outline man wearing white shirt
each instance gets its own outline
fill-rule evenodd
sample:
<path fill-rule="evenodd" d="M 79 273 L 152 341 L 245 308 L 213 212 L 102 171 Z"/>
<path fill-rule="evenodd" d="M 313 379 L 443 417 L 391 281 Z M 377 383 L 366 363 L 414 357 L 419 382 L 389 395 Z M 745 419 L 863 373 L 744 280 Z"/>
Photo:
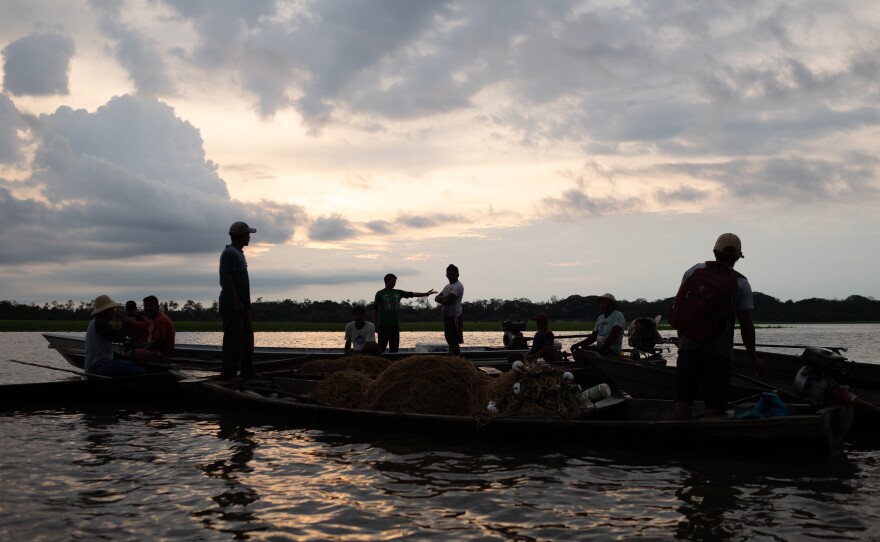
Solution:
<path fill-rule="evenodd" d="M 460 355 L 460 346 L 463 342 L 463 334 L 462 301 L 464 289 L 462 284 L 459 280 L 459 271 L 456 265 L 450 264 L 446 270 L 446 275 L 449 282 L 435 298 L 436 302 L 440 303 L 444 326 L 444 335 L 448 345 L 449 355 Z"/>
<path fill-rule="evenodd" d="M 359 306 L 354 306 L 353 311 L 354 321 L 347 323 L 345 330 L 345 355 L 349 355 L 353 352 L 362 352 L 366 353 L 376 350 L 376 342 L 375 327 L 373 323 L 365 321 L 365 312 L 363 307 Z"/>

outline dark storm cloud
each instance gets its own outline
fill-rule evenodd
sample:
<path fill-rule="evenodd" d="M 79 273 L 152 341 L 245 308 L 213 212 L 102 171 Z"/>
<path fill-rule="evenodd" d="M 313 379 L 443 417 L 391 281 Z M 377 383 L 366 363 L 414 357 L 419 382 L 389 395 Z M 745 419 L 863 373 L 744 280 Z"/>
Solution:
<path fill-rule="evenodd" d="M 68 73 L 71 58 L 75 52 L 74 42 L 70 37 L 53 33 L 29 34 L 11 43 L 1 50 L 4 60 L 4 89 L 12 95 L 21 96 L 27 95 L 40 96 L 68 93 Z"/>
<path fill-rule="evenodd" d="M 514 135 L 516 143 L 531 147 L 574 141 L 594 153 L 662 152 L 671 156 L 772 154 L 806 142 L 880 123 L 875 99 L 866 91 L 855 97 L 852 90 L 876 88 L 878 45 L 868 40 L 841 50 L 840 62 L 815 63 L 810 34 L 815 17 L 833 18 L 861 31 L 858 4 L 849 10 L 815 1 L 797 7 L 778 2 L 675 4 L 644 2 L 600 4 L 581 2 L 542 3 L 514 0 L 474 2 L 318 1 L 293 4 L 226 0 L 219 3 L 166 1 L 180 18 L 192 22 L 200 42 L 186 57 L 196 69 L 229 71 L 237 75 L 242 87 L 255 97 L 256 109 L 265 117 L 293 107 L 314 132 L 335 119 L 373 129 L 387 121 L 428 117 L 471 108 L 489 88 L 503 96 L 492 113 L 479 120 Z"/>
<path fill-rule="evenodd" d="M 658 201 L 662 203 L 693 202 L 698 202 L 707 198 L 708 194 L 705 190 L 701 190 L 697 188 L 686 186 L 681 186 L 674 189 L 662 189 L 654 191 L 654 198 Z"/>
<path fill-rule="evenodd" d="M 19 130 L 25 130 L 27 126 L 14 104 L 5 94 L 0 94 L 0 163 L 12 164 L 18 162 L 21 157 L 21 150 L 22 140 L 18 133 Z"/>
<path fill-rule="evenodd" d="M 170 92 L 172 88 L 158 44 L 152 40 L 131 29 L 123 20 L 121 13 L 122 4 L 116 2 L 92 1 L 101 14 L 99 18 L 101 30 L 109 37 L 115 41 L 114 53 L 118 61 L 128 72 L 135 86 L 140 93 L 151 95 L 161 95 Z"/>
<path fill-rule="evenodd" d="M 115 98 L 94 113 L 62 107 L 52 115 L 42 115 L 32 123 L 36 146 L 33 174 L 27 180 L 0 185 L 0 213 L 3 217 L 5 235 L 0 238 L 0 250 L 7 264 L 37 261 L 63 261 L 77 258 L 110 260 L 145 255 L 200 253 L 214 251 L 218 243 L 228 240 L 228 227 L 233 221 L 244 220 L 259 230 L 254 242 L 280 243 L 290 238 L 296 226 L 305 220 L 305 212 L 296 206 L 266 201 L 251 205 L 230 199 L 225 183 L 217 174 L 215 164 L 205 158 L 201 135 L 192 125 L 176 117 L 171 107 L 152 99 L 124 96 Z M 15 188 L 39 191 L 40 200 L 15 197 Z"/>
<path fill-rule="evenodd" d="M 470 223 L 471 221 L 460 215 L 447 214 L 443 213 L 432 213 L 423 215 L 403 214 L 397 217 L 396 223 L 402 226 L 410 228 L 419 229 L 429 228 L 453 223 L 458 224 Z"/>
<path fill-rule="evenodd" d="M 876 197 L 878 191 L 876 180 L 880 163 L 876 158 L 860 155 L 852 155 L 846 163 L 826 160 L 797 158 L 744 159 L 715 164 L 683 164 L 669 167 L 664 169 L 688 175 L 700 180 L 715 182 L 726 190 L 733 197 L 745 199 L 772 199 L 796 203 L 829 201 L 853 201 L 857 199 Z"/>
<path fill-rule="evenodd" d="M 309 228 L 309 238 L 315 241 L 338 241 L 352 238 L 357 236 L 359 232 L 350 221 L 338 215 L 332 215 L 328 217 L 322 217 L 315 220 Z"/>
<path fill-rule="evenodd" d="M 599 197 L 591 196 L 588 192 L 588 188 L 579 187 L 564 191 L 560 198 L 551 197 L 542 199 L 536 210 L 540 215 L 550 219 L 561 218 L 582 218 L 599 216 L 614 213 L 631 209 L 639 204 L 639 199 L 633 198 Z"/>
<path fill-rule="evenodd" d="M 391 222 L 380 220 L 366 222 L 365 226 L 368 230 L 374 233 L 386 235 L 394 232 L 393 226 Z"/>

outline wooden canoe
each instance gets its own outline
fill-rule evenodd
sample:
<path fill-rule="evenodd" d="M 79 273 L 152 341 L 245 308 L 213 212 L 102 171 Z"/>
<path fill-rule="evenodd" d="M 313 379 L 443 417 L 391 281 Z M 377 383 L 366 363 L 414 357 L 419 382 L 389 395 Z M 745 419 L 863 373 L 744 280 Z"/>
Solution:
<path fill-rule="evenodd" d="M 0 409 L 6 411 L 39 408 L 64 407 L 75 407 L 85 405 L 135 405 L 142 406 L 146 404 L 160 405 L 186 398 L 174 377 L 168 373 L 136 376 L 105 378 L 75 378 L 59 381 L 0 385 Z"/>
<path fill-rule="evenodd" d="M 273 378 L 244 382 L 229 382 L 200 378 L 189 378 L 194 375 L 185 371 L 173 371 L 181 380 L 181 386 L 198 399 L 251 417 L 258 412 L 297 426 L 325 428 L 344 428 L 373 436 L 385 434 L 417 434 L 425 438 L 458 439 L 493 442 L 499 439 L 510 439 L 528 444 L 545 446 L 576 445 L 599 449 L 608 447 L 613 448 L 688 450 L 701 454 L 706 452 L 764 455 L 796 451 L 800 455 L 808 454 L 827 455 L 841 447 L 845 433 L 844 422 L 838 406 L 817 410 L 806 405 L 790 405 L 791 416 L 760 419 L 707 418 L 684 421 L 672 420 L 673 403 L 669 401 L 610 398 L 601 401 L 584 418 L 576 420 L 517 417 L 493 417 L 488 414 L 477 417 L 422 414 L 343 408 L 324 405 L 310 399 L 309 393 L 317 383 L 302 380 Z"/>
<path fill-rule="evenodd" d="M 674 400 L 676 383 L 676 366 L 656 366 L 622 358 L 602 356 L 593 356 L 585 352 L 577 352 L 574 359 L 580 363 L 593 367 L 604 375 L 618 387 L 633 397 Z M 786 399 L 799 397 L 793 381 L 797 372 L 803 365 L 803 361 L 790 375 L 780 370 L 768 370 L 768 374 L 761 376 L 755 376 L 750 364 L 743 360 L 746 351 L 741 351 L 735 359 L 730 384 L 730 400 L 735 401 L 755 396 L 765 391 L 776 390 Z M 851 391 L 858 397 L 871 404 L 880 405 L 880 391 L 851 386 Z M 758 354 L 767 362 L 769 358 L 762 352 Z M 798 356 L 787 356 L 800 360 Z M 794 362 L 791 358 L 786 362 Z"/>
<path fill-rule="evenodd" d="M 175 344 L 175 360 L 186 360 L 186 365 L 193 368 L 209 370 L 213 367 L 219 367 L 223 348 L 219 345 L 184 344 Z M 337 357 L 344 354 L 343 348 L 254 347 L 254 363 L 272 360 L 295 358 L 309 355 L 311 359 L 325 357 Z M 81 368 L 85 345 L 84 334 L 42 333 L 50 347 L 57 351 L 72 365 Z M 509 350 L 502 347 L 472 346 L 462 348 L 461 357 L 473 360 L 487 360 L 506 361 L 509 355 L 524 354 L 527 350 Z M 445 345 L 435 344 L 421 344 L 414 348 L 405 348 L 397 353 L 386 353 L 382 356 L 391 359 L 398 359 L 418 354 L 446 354 Z M 121 353 L 121 345 L 117 345 L 117 353 Z"/>

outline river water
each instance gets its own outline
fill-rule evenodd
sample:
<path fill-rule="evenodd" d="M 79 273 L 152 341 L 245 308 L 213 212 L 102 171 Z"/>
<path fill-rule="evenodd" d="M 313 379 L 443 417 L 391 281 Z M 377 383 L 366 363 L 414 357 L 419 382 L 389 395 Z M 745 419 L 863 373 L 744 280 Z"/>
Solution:
<path fill-rule="evenodd" d="M 334 431 L 298 428 L 294 420 L 282 425 L 185 406 L 163 410 L 52 410 L 0 414 L 0 540 L 393 540 L 620 540 L 880 540 L 880 441 L 849 442 L 843 454 L 824 461 L 794 457 L 750 459 L 657 455 L 648 441 L 642 450 L 613 450 L 531 442 L 466 444 L 402 435 L 372 439 Z M 880 325 L 813 325 L 759 328 L 758 343 L 847 346 L 852 360 L 872 362 L 880 344 Z M 68 373 L 9 363 L 10 358 L 69 368 L 38 333 L 0 333 L 0 383 L 66 379 Z M 258 344 L 268 346 L 340 346 L 341 333 L 264 333 L 257 336 Z M 217 333 L 180 333 L 179 342 L 219 343 Z M 441 334 L 403 334 L 402 347 L 422 342 L 442 342 Z M 467 344 L 498 344 L 501 333 L 468 333 Z"/>

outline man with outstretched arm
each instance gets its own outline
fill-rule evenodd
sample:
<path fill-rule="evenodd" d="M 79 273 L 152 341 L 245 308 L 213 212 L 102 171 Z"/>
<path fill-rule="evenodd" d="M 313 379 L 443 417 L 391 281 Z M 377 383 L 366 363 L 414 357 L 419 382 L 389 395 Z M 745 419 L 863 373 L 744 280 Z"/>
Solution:
<path fill-rule="evenodd" d="M 423 293 L 413 292 L 396 289 L 397 277 L 391 273 L 387 273 L 384 278 L 385 288 L 376 292 L 374 299 L 374 321 L 377 325 L 378 345 L 378 353 L 384 353 L 386 349 L 392 353 L 398 352 L 400 339 L 400 300 L 404 298 L 419 297 L 426 297 L 436 292 L 432 289 Z"/>

